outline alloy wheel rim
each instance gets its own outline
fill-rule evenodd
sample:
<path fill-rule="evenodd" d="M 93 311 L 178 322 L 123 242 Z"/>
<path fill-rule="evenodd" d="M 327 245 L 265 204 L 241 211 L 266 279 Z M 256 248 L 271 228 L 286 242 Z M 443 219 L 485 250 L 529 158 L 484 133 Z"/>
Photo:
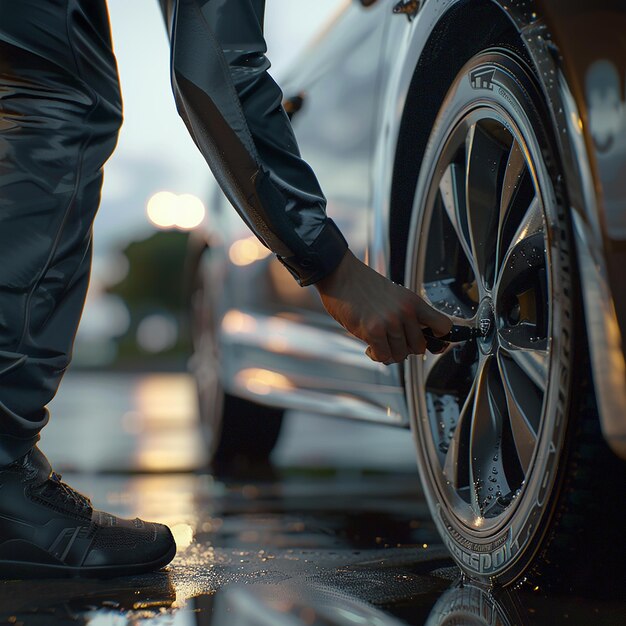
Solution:
<path fill-rule="evenodd" d="M 543 179 L 532 162 L 540 155 L 530 127 L 522 129 L 499 107 L 483 106 L 462 112 L 446 137 L 436 162 L 422 217 L 411 288 L 419 288 L 423 297 L 439 310 L 451 316 L 456 324 L 478 328 L 479 338 L 412 362 L 409 373 L 424 397 L 418 430 L 438 490 L 449 510 L 465 528 L 480 534 L 502 526 L 513 512 L 528 481 L 542 442 L 541 427 L 549 393 L 551 371 L 553 306 L 546 203 L 551 196 L 542 186 Z"/>

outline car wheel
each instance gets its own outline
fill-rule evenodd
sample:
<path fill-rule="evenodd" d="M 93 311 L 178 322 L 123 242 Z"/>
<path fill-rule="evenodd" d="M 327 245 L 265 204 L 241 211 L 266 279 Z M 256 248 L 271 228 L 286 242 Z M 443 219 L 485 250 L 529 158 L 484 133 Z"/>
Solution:
<path fill-rule="evenodd" d="M 564 176 L 557 155 L 548 111 L 530 68 L 512 51 L 497 49 L 475 55 L 459 73 L 446 96 L 432 130 L 417 182 L 406 267 L 407 285 L 459 324 L 480 328 L 480 338 L 447 348 L 442 354 L 409 359 L 405 374 L 421 479 L 434 520 L 443 539 L 465 574 L 481 583 L 509 585 L 531 576 L 558 582 L 568 580 L 572 559 L 581 558 L 580 543 L 583 536 L 595 561 L 600 519 L 589 508 L 589 501 L 616 488 L 617 474 L 598 476 L 602 461 L 594 456 L 612 456 L 603 446 L 591 386 Z M 581 520 L 595 526 L 586 535 Z"/>
<path fill-rule="evenodd" d="M 190 368 L 196 384 L 198 404 L 198 414 L 210 464 L 217 473 L 228 473 L 244 471 L 251 467 L 267 464 L 271 453 L 277 442 L 283 422 L 284 410 L 259 404 L 224 392 L 220 380 L 220 364 L 215 325 L 213 318 L 205 265 L 202 256 L 195 267 L 190 297 L 190 325 L 192 338 L 193 354 L 190 361 Z"/>

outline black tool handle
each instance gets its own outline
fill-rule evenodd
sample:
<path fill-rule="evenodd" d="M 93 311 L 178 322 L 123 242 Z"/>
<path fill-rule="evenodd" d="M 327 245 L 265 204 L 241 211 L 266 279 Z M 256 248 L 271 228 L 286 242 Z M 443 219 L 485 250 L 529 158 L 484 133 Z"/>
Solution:
<path fill-rule="evenodd" d="M 431 328 L 423 328 L 422 332 L 425 338 L 428 350 L 435 353 L 442 351 L 448 344 L 461 342 L 470 340 L 478 336 L 478 332 L 476 328 L 467 326 L 453 325 L 451 331 L 447 334 L 440 337 L 436 337 Z"/>
<path fill-rule="evenodd" d="M 440 337 L 436 337 L 431 329 L 427 327 L 421 329 L 426 342 L 427 349 L 432 353 L 438 353 L 443 351 L 449 344 L 460 343 L 477 337 L 480 333 L 476 328 L 465 326 L 454 325 L 448 334 Z M 371 348 L 367 347 L 366 354 L 370 355 Z"/>

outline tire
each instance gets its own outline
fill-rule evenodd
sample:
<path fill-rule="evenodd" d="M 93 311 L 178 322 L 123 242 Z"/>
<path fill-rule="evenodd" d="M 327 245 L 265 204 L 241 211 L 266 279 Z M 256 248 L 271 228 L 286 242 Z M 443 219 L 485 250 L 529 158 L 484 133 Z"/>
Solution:
<path fill-rule="evenodd" d="M 251 468 L 267 464 L 280 434 L 285 410 L 255 403 L 224 392 L 220 380 L 220 364 L 213 313 L 213 304 L 210 300 L 209 280 L 205 262 L 207 251 L 199 257 L 194 269 L 189 298 L 190 324 L 192 338 L 193 354 L 190 360 L 190 368 L 196 384 L 199 420 L 208 455 L 209 464 L 217 474 L 241 473 Z"/>
<path fill-rule="evenodd" d="M 212 457 L 212 466 L 218 474 L 231 473 L 239 473 L 268 464 L 272 452 L 278 440 L 283 422 L 284 410 L 257 404 L 229 394 L 224 393 L 221 428 Z"/>
<path fill-rule="evenodd" d="M 564 174 L 559 163 L 549 114 L 531 69 L 511 50 L 491 49 L 472 57 L 453 81 L 433 127 L 422 163 L 416 190 L 406 267 L 407 285 L 460 324 L 479 327 L 481 337 L 422 359 L 410 358 L 406 367 L 407 393 L 422 485 L 438 531 L 464 574 L 479 583 L 506 586 L 530 579 L 534 585 L 588 584 L 598 574 L 576 564 L 583 554 L 599 563 L 617 549 L 604 533 L 618 528 L 618 503 L 606 509 L 613 510 L 602 532 L 589 500 L 591 493 L 623 494 L 624 466 L 607 449 L 601 437 L 591 383 Z"/>
<path fill-rule="evenodd" d="M 495 595 L 488 589 L 468 583 L 462 583 L 456 582 L 441 595 L 434 605 L 425 624 L 427 626 L 530 626 L 524 611 L 519 609 L 518 603 L 512 593 L 504 590 L 500 593 Z"/>

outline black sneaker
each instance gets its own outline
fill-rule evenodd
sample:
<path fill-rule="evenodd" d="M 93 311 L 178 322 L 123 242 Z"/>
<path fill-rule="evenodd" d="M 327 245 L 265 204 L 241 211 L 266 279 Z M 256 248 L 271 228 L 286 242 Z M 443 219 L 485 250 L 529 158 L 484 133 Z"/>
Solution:
<path fill-rule="evenodd" d="M 110 577 L 145 573 L 163 568 L 175 557 L 176 546 L 169 528 L 163 525 L 145 522 L 141 520 L 123 520 L 105 512 L 94 511 L 88 498 L 80 494 L 61 481 L 61 477 L 52 471 L 48 460 L 38 448 L 33 448 L 25 457 L 0 470 L 0 578 L 10 579 L 60 577 Z"/>

